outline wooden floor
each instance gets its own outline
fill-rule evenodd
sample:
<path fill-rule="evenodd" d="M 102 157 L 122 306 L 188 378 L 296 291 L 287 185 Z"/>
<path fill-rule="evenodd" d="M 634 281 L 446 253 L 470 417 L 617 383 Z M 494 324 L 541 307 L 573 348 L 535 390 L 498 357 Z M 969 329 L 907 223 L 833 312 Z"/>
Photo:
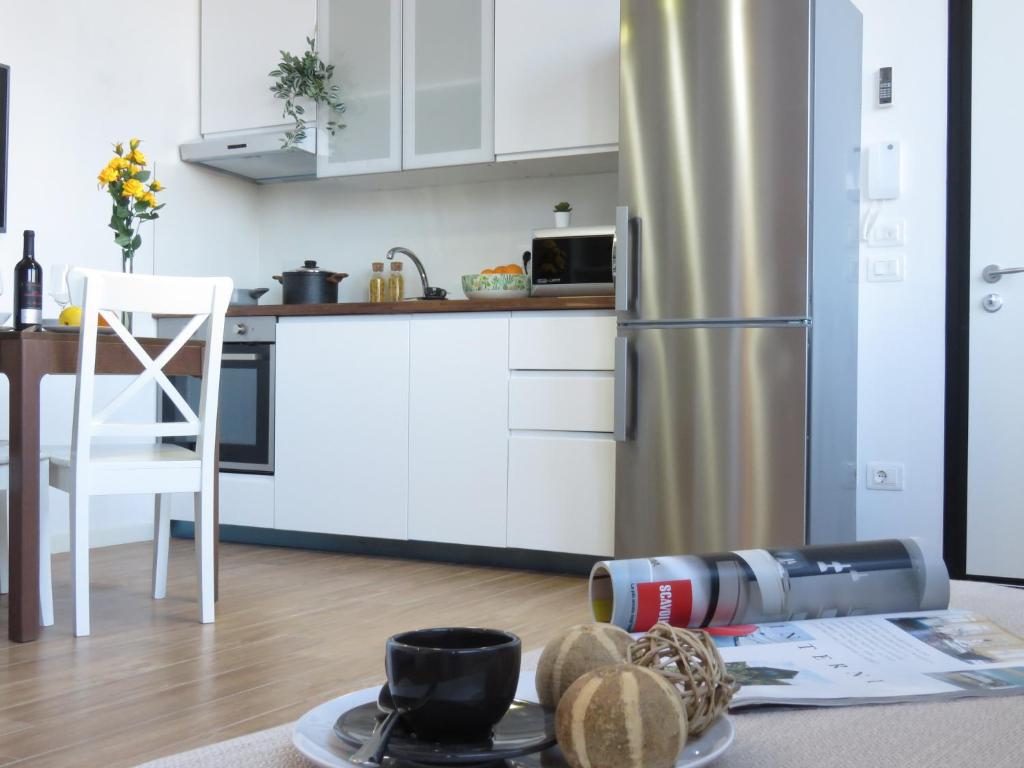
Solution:
<path fill-rule="evenodd" d="M 561 627 L 588 620 L 585 578 L 238 545 L 222 546 L 221 589 L 216 625 L 197 624 L 192 542 L 173 540 L 168 598 L 156 602 L 149 597 L 150 545 L 132 544 L 92 551 L 92 637 L 72 638 L 67 554 L 54 557 L 56 626 L 46 629 L 38 642 L 20 645 L 6 641 L 7 596 L 0 597 L 0 766 L 126 766 L 295 720 L 320 701 L 383 681 L 383 641 L 403 629 L 443 625 L 475 625 L 505 628 L 522 636 L 525 649 L 541 645 Z"/>

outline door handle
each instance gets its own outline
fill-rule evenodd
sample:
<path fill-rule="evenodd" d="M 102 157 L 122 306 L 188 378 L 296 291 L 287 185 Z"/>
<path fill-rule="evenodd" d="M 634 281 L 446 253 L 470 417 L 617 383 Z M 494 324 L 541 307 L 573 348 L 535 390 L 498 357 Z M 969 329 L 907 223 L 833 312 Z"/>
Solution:
<path fill-rule="evenodd" d="M 983 279 L 989 283 L 998 283 L 1004 275 L 1024 273 L 1024 267 L 1017 267 L 1003 268 L 995 264 L 992 264 L 985 267 L 982 273 Z"/>
<path fill-rule="evenodd" d="M 634 303 L 635 285 L 640 254 L 641 238 L 640 221 L 639 217 L 630 218 L 628 206 L 617 206 L 616 211 L 615 248 L 615 310 L 624 312 L 632 311 Z"/>
<path fill-rule="evenodd" d="M 615 341 L 614 413 L 614 437 L 617 442 L 624 442 L 632 438 L 632 381 L 631 358 L 628 337 L 617 337 Z"/>
<path fill-rule="evenodd" d="M 615 310 L 620 311 L 628 311 L 630 287 L 629 282 L 628 254 L 629 250 L 629 206 L 617 206 L 616 211 L 615 244 Z"/>

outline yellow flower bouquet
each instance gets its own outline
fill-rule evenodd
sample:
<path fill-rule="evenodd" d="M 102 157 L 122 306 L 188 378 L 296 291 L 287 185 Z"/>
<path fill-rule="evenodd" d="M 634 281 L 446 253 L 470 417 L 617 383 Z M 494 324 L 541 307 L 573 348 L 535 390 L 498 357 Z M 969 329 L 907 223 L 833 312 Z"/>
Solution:
<path fill-rule="evenodd" d="M 137 138 L 131 138 L 127 153 L 122 142 L 113 146 L 115 155 L 97 176 L 100 188 L 108 192 L 112 199 L 112 215 L 108 226 L 115 232 L 114 241 L 122 250 L 122 267 L 125 272 L 133 272 L 133 258 L 142 241 L 139 231 L 143 222 L 159 219 L 158 212 L 165 204 L 159 204 L 155 194 L 165 189 L 157 179 L 149 181 L 151 174 L 147 169 L 148 161 L 145 155 L 139 148 L 141 141 Z"/>

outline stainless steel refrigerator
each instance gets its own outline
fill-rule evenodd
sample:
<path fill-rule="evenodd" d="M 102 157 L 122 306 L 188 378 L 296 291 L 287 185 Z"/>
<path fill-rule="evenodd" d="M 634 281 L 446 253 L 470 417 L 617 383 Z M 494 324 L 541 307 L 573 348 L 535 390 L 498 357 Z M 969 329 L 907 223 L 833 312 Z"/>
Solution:
<path fill-rule="evenodd" d="M 862 21 L 859 11 L 846 0 L 621 0 L 619 180 L 616 245 L 616 305 L 619 321 L 616 355 L 616 558 L 853 540 L 855 536 L 856 395 L 859 168 Z"/>

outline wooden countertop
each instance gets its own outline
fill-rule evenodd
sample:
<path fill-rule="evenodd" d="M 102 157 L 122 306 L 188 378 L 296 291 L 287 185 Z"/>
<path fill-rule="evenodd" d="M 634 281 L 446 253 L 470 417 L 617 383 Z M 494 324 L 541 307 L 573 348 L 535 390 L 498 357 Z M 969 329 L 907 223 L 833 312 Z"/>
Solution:
<path fill-rule="evenodd" d="M 232 317 L 277 316 L 383 315 L 504 311 L 598 310 L 614 310 L 614 296 L 599 296 L 595 297 L 543 297 L 516 299 L 475 300 L 457 299 L 431 301 L 421 300 L 376 303 L 362 302 L 342 302 L 331 304 L 310 304 L 234 306 L 229 308 L 227 315 Z"/>

